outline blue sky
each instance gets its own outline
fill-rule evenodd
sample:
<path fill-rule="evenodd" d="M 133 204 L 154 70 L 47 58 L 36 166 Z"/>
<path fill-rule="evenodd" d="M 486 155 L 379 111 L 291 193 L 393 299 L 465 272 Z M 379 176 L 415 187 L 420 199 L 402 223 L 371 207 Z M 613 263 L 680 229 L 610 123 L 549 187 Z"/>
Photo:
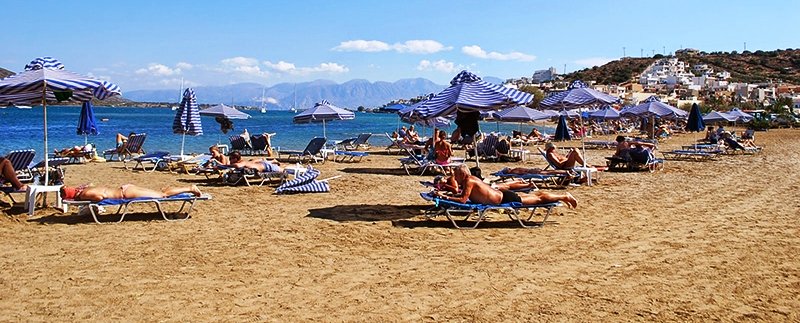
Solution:
<path fill-rule="evenodd" d="M 623 57 L 623 46 L 628 56 L 650 55 L 687 47 L 708 51 L 742 51 L 746 41 L 748 51 L 800 48 L 800 26 L 797 22 L 800 1 L 474 1 L 313 1 L 39 1 L 35 2 L 0 0 L 5 28 L 0 35 L 0 66 L 17 72 L 36 56 L 52 56 L 62 61 L 69 70 L 117 82 L 124 90 L 179 88 L 182 79 L 190 86 L 253 82 L 268 85 L 326 79 L 342 82 L 353 79 L 390 82 L 405 78 L 423 77 L 444 85 L 461 69 L 468 69 L 482 76 L 506 78 L 529 76 L 533 71 L 552 67 L 570 72 Z"/>

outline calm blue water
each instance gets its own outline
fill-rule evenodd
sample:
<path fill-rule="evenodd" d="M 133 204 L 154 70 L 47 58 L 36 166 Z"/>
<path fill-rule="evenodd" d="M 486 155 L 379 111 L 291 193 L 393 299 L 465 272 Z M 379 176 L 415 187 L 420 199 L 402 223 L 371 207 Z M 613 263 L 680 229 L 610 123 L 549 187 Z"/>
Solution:
<path fill-rule="evenodd" d="M 131 132 L 148 133 L 144 148 L 149 151 L 164 150 L 176 153 L 180 152 L 181 136 L 172 133 L 172 122 L 176 112 L 166 108 L 125 108 L 95 107 L 95 115 L 98 121 L 99 135 L 88 137 L 89 143 L 94 143 L 100 151 L 115 147 L 115 134 L 119 132 L 126 135 Z M 247 111 L 252 117 L 247 120 L 234 120 L 234 129 L 226 135 L 219 130 L 219 124 L 210 117 L 202 117 L 203 136 L 186 136 L 185 152 L 205 153 L 209 146 L 218 142 L 228 143 L 228 137 L 242 132 L 245 128 L 252 134 L 267 132 L 278 134 L 272 139 L 273 146 L 278 146 L 284 149 L 303 149 L 310 139 L 323 136 L 322 124 L 293 124 L 291 111 L 269 111 L 263 114 L 257 111 Z M 43 148 L 43 119 L 41 106 L 28 110 L 10 108 L 0 109 L 0 128 L 2 132 L 0 143 L 0 155 L 5 155 L 8 151 L 18 149 L 37 149 L 37 160 L 41 159 Z M 398 126 L 398 118 L 395 114 L 357 113 L 355 120 L 326 122 L 328 139 L 338 140 L 356 136 L 363 132 L 374 133 L 369 142 L 374 145 L 388 145 L 389 141 L 383 133 L 390 133 Z M 76 135 L 76 129 L 81 107 L 47 106 L 49 150 L 65 148 L 84 144 L 84 136 Z M 499 131 L 508 133 L 519 128 L 518 124 L 499 124 Z M 483 123 L 481 126 L 484 131 L 496 131 L 498 127 L 497 123 Z M 531 130 L 531 125 L 522 125 L 522 130 L 526 132 Z M 426 129 L 425 134 L 430 135 L 431 129 Z M 108 121 L 99 121 L 106 117 Z"/>

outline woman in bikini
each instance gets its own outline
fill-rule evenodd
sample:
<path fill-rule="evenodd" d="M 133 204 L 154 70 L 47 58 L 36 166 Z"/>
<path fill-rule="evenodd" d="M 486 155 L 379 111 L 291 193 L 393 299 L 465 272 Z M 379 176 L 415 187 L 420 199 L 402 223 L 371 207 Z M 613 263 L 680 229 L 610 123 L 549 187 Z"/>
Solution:
<path fill-rule="evenodd" d="M 125 184 L 119 187 L 103 187 L 87 185 L 83 185 L 75 187 L 65 186 L 61 187 L 61 194 L 63 199 L 68 199 L 82 201 L 89 201 L 98 202 L 107 199 L 113 199 L 150 198 L 164 198 L 183 193 L 191 193 L 196 196 L 200 196 L 203 194 L 196 185 L 184 187 L 167 187 L 160 191 L 150 189 L 141 187 L 131 184 Z"/>

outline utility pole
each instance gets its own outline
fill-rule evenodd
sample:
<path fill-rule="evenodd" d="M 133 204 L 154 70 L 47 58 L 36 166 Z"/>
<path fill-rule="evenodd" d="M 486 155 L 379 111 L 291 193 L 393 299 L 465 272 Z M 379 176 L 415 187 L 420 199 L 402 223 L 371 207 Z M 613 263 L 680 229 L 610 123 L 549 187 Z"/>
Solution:
<path fill-rule="evenodd" d="M 744 42 L 744 51 L 747 51 L 746 46 L 746 42 Z"/>
<path fill-rule="evenodd" d="M 564 64 L 564 67 L 563 74 L 566 74 L 566 65 L 568 64 Z"/>
<path fill-rule="evenodd" d="M 643 55 L 643 49 L 644 48 L 640 49 L 640 58 L 641 58 L 645 57 Z"/>
<path fill-rule="evenodd" d="M 652 50 L 652 54 L 654 57 L 655 53 L 655 51 L 653 48 Z"/>
<path fill-rule="evenodd" d="M 623 46 L 622 48 L 623 50 L 623 58 L 627 57 L 626 56 L 626 47 Z"/>
<path fill-rule="evenodd" d="M 665 46 L 662 46 L 662 54 L 665 55 L 666 55 L 666 53 Z"/>

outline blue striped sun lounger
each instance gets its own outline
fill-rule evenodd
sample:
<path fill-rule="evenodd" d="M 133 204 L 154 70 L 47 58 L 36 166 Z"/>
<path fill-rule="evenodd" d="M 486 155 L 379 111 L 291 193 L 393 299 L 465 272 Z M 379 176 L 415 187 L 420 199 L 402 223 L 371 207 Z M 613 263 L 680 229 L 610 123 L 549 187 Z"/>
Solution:
<path fill-rule="evenodd" d="M 460 203 L 452 201 L 440 199 L 431 193 L 428 192 L 419 194 L 423 199 L 434 203 L 434 207 L 425 211 L 425 216 L 430 219 L 434 217 L 444 215 L 452 223 L 455 228 L 462 229 L 473 229 L 486 219 L 486 215 L 489 211 L 496 210 L 503 210 L 512 221 L 517 221 L 524 228 L 534 228 L 544 226 L 549 216 L 555 207 L 560 206 L 560 202 L 549 203 L 533 205 L 524 205 L 516 202 L 492 205 L 473 203 Z M 463 222 L 473 216 L 477 216 L 475 222 L 469 227 L 460 226 L 454 218 L 456 216 L 463 216 Z M 544 209 L 543 220 L 536 225 L 530 225 L 532 219 L 536 214 L 537 209 Z M 530 215 L 524 220 L 520 214 L 522 210 L 526 210 L 530 211 Z"/>
<path fill-rule="evenodd" d="M 205 194 L 200 196 L 196 196 L 190 193 L 184 193 L 164 198 L 142 198 L 120 199 L 105 199 L 99 202 L 85 201 L 80 201 L 64 199 L 62 202 L 68 205 L 73 205 L 81 207 L 88 207 L 95 222 L 100 224 L 109 223 L 118 223 L 123 221 L 128 212 L 129 206 L 142 203 L 152 203 L 165 221 L 180 221 L 190 218 L 189 214 L 197 201 L 211 200 L 211 195 Z M 119 206 L 115 214 L 120 216 L 117 220 L 105 221 L 100 221 L 97 212 L 100 206 Z M 178 211 L 167 213 L 164 209 L 162 204 L 171 203 L 182 203 Z"/>
<path fill-rule="evenodd" d="M 662 154 L 666 160 L 692 161 L 706 161 L 713 160 L 718 154 L 716 153 L 702 152 L 694 150 L 674 150 L 662 152 Z"/>
<path fill-rule="evenodd" d="M 571 175 L 567 174 L 518 174 L 506 173 L 507 169 L 501 169 L 500 171 L 490 174 L 500 178 L 500 180 L 506 180 L 512 178 L 517 178 L 532 182 L 543 187 L 558 187 L 562 188 L 570 185 L 573 179 L 578 178 L 578 174 Z"/>
<path fill-rule="evenodd" d="M 365 157 L 369 156 L 369 153 L 365 152 L 353 151 L 340 151 L 336 150 L 334 154 L 334 162 L 359 162 Z"/>

